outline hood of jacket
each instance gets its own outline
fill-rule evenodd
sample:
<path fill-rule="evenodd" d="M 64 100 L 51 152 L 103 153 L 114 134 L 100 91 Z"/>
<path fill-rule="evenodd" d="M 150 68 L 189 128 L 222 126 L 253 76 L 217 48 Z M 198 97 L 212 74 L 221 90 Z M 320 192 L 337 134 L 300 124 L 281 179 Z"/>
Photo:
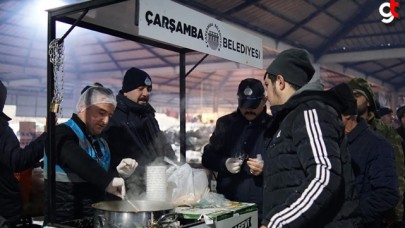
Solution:
<path fill-rule="evenodd" d="M 274 117 L 272 123 L 274 123 L 271 128 L 266 134 L 268 136 L 274 134 L 278 127 L 278 126 L 286 116 L 298 106 L 311 101 L 317 101 L 332 107 L 336 112 L 339 116 L 345 108 L 345 100 L 336 95 L 335 91 L 329 90 L 325 91 L 321 90 L 311 90 L 312 86 L 311 85 L 308 89 L 304 89 L 299 92 L 294 94 L 285 104 L 273 107 L 271 109 Z"/>
<path fill-rule="evenodd" d="M 279 105 L 270 106 L 271 112 L 274 117 L 278 112 L 291 105 L 297 104 L 296 100 L 299 99 L 299 100 L 303 99 L 306 100 L 310 98 L 306 96 L 309 94 L 313 94 L 313 95 L 317 94 L 321 95 L 321 92 L 324 92 L 324 87 L 319 78 L 318 79 L 314 79 L 312 80 L 308 83 L 295 92 L 285 104 Z M 304 94 L 303 98 L 300 94 Z"/>

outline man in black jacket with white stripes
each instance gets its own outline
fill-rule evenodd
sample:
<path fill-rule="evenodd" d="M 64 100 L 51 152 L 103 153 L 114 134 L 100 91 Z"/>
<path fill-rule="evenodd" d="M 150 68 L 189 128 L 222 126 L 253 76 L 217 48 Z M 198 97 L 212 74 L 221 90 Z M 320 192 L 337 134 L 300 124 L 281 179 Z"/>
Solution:
<path fill-rule="evenodd" d="M 350 158 L 346 149 L 345 136 L 339 113 L 333 105 L 333 96 L 328 96 L 327 92 L 322 91 L 319 81 L 309 83 L 315 71 L 310 61 L 308 52 L 301 49 L 289 49 L 280 53 L 268 68 L 264 79 L 267 90 L 268 99 L 273 110 L 277 110 L 271 125 L 265 135 L 270 141 L 264 161 L 264 181 L 263 210 L 264 218 L 261 222 L 262 227 L 312 227 L 359 227 L 360 220 L 354 216 L 358 203 L 355 197 L 354 188 L 354 179 L 350 162 Z M 319 86 L 318 91 L 314 91 L 310 86 Z"/>

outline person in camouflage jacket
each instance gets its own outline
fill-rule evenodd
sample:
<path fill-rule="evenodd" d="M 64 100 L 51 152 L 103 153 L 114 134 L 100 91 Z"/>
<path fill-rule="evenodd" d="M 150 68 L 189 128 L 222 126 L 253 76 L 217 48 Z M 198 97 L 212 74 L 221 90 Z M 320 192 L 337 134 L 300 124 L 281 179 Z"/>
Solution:
<path fill-rule="evenodd" d="M 392 227 L 401 227 L 402 220 L 403 216 L 403 196 L 405 188 L 405 176 L 404 155 L 402 145 L 402 139 L 397 132 L 392 126 L 384 124 L 378 117 L 376 114 L 376 105 L 374 97 L 372 90 L 370 86 L 366 80 L 361 78 L 353 78 L 348 84 L 352 90 L 354 95 L 357 100 L 358 115 L 367 121 L 370 126 L 370 128 L 384 137 L 390 142 L 394 149 L 395 154 L 396 170 L 398 178 L 399 191 L 400 195 L 400 199 L 396 207 L 392 213 L 388 214 L 385 221 Z"/>

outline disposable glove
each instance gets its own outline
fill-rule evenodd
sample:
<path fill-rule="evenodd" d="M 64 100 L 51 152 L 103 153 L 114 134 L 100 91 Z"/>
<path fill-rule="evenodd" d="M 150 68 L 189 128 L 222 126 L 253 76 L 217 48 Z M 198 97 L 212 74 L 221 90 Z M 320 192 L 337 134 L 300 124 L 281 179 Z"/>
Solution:
<path fill-rule="evenodd" d="M 125 182 L 123 178 L 113 178 L 113 179 L 106 188 L 105 191 L 112 194 L 117 196 L 123 199 L 124 199 L 126 195 Z"/>
<path fill-rule="evenodd" d="M 225 165 L 227 169 L 230 173 L 236 174 L 236 173 L 240 172 L 241 166 L 243 162 L 244 161 L 238 158 L 228 158 L 225 163 Z"/>
<path fill-rule="evenodd" d="M 135 170 L 138 165 L 138 164 L 136 161 L 136 160 L 129 158 L 123 158 L 120 163 L 116 168 L 120 176 L 124 178 L 127 178 L 132 175 L 132 174 Z"/>

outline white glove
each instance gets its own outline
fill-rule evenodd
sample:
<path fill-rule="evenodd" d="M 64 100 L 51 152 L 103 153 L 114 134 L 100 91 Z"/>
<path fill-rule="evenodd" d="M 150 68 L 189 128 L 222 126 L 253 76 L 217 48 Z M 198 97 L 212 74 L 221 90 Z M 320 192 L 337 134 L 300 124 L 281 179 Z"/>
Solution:
<path fill-rule="evenodd" d="M 123 199 L 124 199 L 126 195 L 125 182 L 123 178 L 113 178 L 113 179 L 106 188 L 105 191 L 112 194 L 117 196 Z"/>
<path fill-rule="evenodd" d="M 132 174 L 135 170 L 138 165 L 138 164 L 136 161 L 136 160 L 129 158 L 125 158 L 121 160 L 120 164 L 116 167 L 117 171 L 121 177 L 126 178 L 127 178 L 132 175 Z"/>
<path fill-rule="evenodd" d="M 244 161 L 238 158 L 228 158 L 225 163 L 225 165 L 229 172 L 234 174 L 240 172 L 241 166 L 243 162 Z"/>

